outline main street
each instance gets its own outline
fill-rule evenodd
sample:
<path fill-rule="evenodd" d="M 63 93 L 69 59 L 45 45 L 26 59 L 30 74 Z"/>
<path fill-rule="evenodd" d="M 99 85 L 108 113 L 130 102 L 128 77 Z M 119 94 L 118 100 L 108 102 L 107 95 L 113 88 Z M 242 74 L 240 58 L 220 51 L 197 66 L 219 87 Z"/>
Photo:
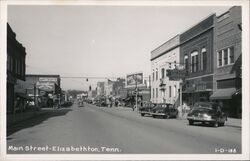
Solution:
<path fill-rule="evenodd" d="M 7 145 L 8 153 L 87 153 L 94 154 L 98 153 L 127 154 L 193 154 L 195 153 L 200 154 L 217 153 L 215 154 L 241 153 L 241 127 L 227 126 L 216 128 L 198 125 L 190 126 L 186 120 L 172 119 L 163 119 L 148 117 L 141 117 L 137 112 L 125 107 L 98 107 L 91 105 L 85 103 L 85 106 L 80 108 L 75 104 L 71 107 L 52 110 L 45 114 L 19 124 L 15 128 L 12 132 L 8 134 Z"/>

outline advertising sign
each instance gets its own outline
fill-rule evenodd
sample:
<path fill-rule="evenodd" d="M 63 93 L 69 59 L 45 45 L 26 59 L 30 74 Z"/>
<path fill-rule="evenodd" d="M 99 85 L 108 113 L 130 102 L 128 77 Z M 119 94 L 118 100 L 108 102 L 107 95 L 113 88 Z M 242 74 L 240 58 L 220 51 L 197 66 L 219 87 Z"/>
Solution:
<path fill-rule="evenodd" d="M 143 73 L 136 73 L 132 74 L 127 75 L 126 79 L 127 85 L 128 86 L 135 86 L 138 85 L 136 86 L 141 85 L 143 84 Z"/>
<path fill-rule="evenodd" d="M 182 69 L 183 70 L 177 69 L 173 69 L 171 70 L 167 70 L 167 75 L 169 78 L 169 80 L 180 80 L 185 78 L 186 70 Z"/>
<path fill-rule="evenodd" d="M 39 77 L 39 82 L 53 82 L 57 84 L 57 80 L 59 80 L 57 78 L 47 77 Z"/>
<path fill-rule="evenodd" d="M 46 91 L 54 91 L 55 87 L 55 83 L 49 82 L 37 82 L 36 86 L 37 86 L 38 89 Z"/>

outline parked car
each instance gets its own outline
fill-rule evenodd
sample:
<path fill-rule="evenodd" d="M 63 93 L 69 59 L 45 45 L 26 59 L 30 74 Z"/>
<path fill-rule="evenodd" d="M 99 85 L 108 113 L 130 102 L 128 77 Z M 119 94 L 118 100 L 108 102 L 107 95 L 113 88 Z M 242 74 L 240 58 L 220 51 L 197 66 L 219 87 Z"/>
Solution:
<path fill-rule="evenodd" d="M 192 125 L 196 122 L 200 122 L 204 124 L 208 123 L 209 124 L 215 127 L 221 126 L 225 126 L 224 125 L 227 120 L 227 114 L 223 113 L 219 104 L 212 102 L 199 102 L 195 103 L 191 111 L 188 113 L 187 118 L 189 122 L 190 125 Z"/>
<path fill-rule="evenodd" d="M 108 104 L 104 101 L 98 101 L 96 104 L 96 106 L 102 107 L 106 107 L 107 105 Z"/>
<path fill-rule="evenodd" d="M 156 107 L 153 108 L 151 113 L 152 117 L 161 116 L 163 118 L 177 118 L 178 114 L 178 110 L 175 108 L 174 107 L 172 104 L 162 103 L 161 104 L 157 104 Z"/>
<path fill-rule="evenodd" d="M 139 108 L 139 112 L 141 115 L 142 116 L 147 115 L 151 115 L 152 109 L 157 105 L 152 103 L 148 103 L 146 104 L 145 104 L 141 107 Z"/>
<path fill-rule="evenodd" d="M 84 104 L 83 100 L 78 100 L 78 107 L 84 107 Z"/>
<path fill-rule="evenodd" d="M 62 104 L 60 105 L 63 107 L 69 107 L 73 105 L 74 104 L 70 101 L 67 101 Z"/>

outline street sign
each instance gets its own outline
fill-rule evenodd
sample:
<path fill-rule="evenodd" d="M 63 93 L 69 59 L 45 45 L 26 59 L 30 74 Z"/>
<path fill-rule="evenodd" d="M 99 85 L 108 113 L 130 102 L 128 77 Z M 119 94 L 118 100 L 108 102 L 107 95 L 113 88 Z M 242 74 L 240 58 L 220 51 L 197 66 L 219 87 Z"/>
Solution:
<path fill-rule="evenodd" d="M 171 70 L 167 70 L 167 75 L 169 78 L 169 80 L 180 80 L 185 78 L 186 70 L 184 69 L 173 69 Z"/>

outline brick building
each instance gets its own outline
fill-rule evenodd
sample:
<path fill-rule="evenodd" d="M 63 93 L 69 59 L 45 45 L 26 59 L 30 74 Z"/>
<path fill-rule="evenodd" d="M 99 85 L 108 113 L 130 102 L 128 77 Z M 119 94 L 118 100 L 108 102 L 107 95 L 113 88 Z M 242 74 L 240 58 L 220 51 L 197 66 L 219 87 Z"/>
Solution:
<path fill-rule="evenodd" d="M 25 49 L 16 39 L 16 35 L 13 31 L 8 23 L 7 24 L 7 101 L 7 113 L 10 114 L 14 113 L 15 111 L 14 107 L 15 105 L 14 104 L 16 101 L 17 96 L 15 92 L 15 86 L 18 80 L 23 81 L 25 81 L 26 64 L 25 63 L 26 53 Z"/>
<path fill-rule="evenodd" d="M 193 105 L 196 101 L 207 101 L 212 93 L 214 84 L 213 83 L 214 64 L 215 42 L 215 35 L 216 15 L 212 14 L 180 35 L 180 63 L 183 64 L 186 70 L 186 77 L 184 82 L 183 91 L 183 101 L 189 105 Z"/>
<path fill-rule="evenodd" d="M 228 112 L 231 116 L 235 116 L 240 117 L 241 115 L 241 70 L 242 40 L 241 26 L 242 20 L 241 11 L 241 7 L 235 6 L 228 10 L 228 11 L 217 17 L 217 21 L 216 44 L 216 51 L 214 55 L 214 82 L 215 84 L 213 88 L 214 92 L 209 99 L 219 102 L 223 106 L 224 110 Z"/>

